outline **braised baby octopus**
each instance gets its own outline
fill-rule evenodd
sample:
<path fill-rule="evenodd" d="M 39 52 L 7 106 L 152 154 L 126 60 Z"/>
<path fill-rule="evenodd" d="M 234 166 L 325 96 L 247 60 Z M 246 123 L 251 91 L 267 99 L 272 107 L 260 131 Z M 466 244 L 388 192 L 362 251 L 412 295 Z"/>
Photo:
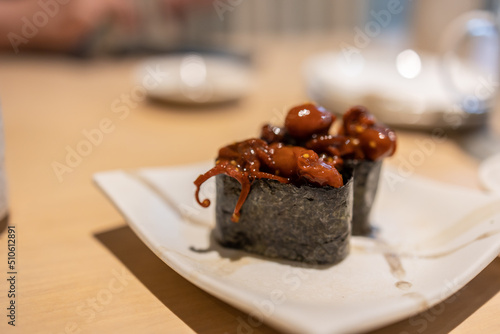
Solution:
<path fill-rule="evenodd" d="M 318 135 L 327 134 L 332 124 L 335 120 L 335 116 L 323 108 L 312 103 L 308 103 L 291 108 L 285 119 L 285 130 L 292 136 L 299 139 L 306 139 L 314 135 Z"/>
<path fill-rule="evenodd" d="M 362 158 L 373 161 L 382 159 L 393 155 L 396 149 L 396 135 L 393 130 L 385 126 L 376 123 L 374 118 L 365 107 L 359 106 L 355 106 L 348 110 L 343 117 L 343 121 L 342 132 L 353 139 L 353 141 L 358 140 L 357 145 L 358 145 L 363 156 L 359 158 Z"/>
<path fill-rule="evenodd" d="M 343 123 L 338 135 L 329 134 L 330 128 L 336 117 L 329 112 L 311 102 L 291 108 L 286 117 L 285 128 L 267 124 L 261 129 L 261 139 L 250 139 L 220 148 L 215 167 L 196 178 L 196 200 L 202 207 L 208 207 L 211 202 L 207 199 L 200 201 L 199 194 L 201 185 L 212 176 L 225 174 L 238 180 L 242 189 L 231 219 L 234 223 L 239 220 L 240 211 L 250 191 L 251 185 L 255 180 L 264 178 L 298 185 L 304 182 L 319 186 L 329 186 L 337 188 L 343 186 L 343 179 L 338 169 L 342 168 L 344 159 L 365 160 L 378 160 L 392 155 L 396 147 L 396 135 L 392 130 L 376 123 L 374 117 L 363 107 L 357 106 L 350 109 L 343 115 Z"/>
<path fill-rule="evenodd" d="M 281 127 L 275 126 L 270 124 L 266 124 L 262 127 L 261 132 L 261 139 L 265 140 L 267 143 L 282 142 L 284 141 L 285 137 L 285 129 Z"/>
<path fill-rule="evenodd" d="M 335 116 L 323 108 L 312 103 L 306 103 L 292 108 L 288 111 L 285 121 L 285 126 L 281 127 L 270 124 L 265 124 L 261 130 L 261 138 L 269 144 L 278 142 L 282 142 L 290 145 L 303 146 L 310 139 L 322 135 L 327 135 L 331 126 L 335 120 Z"/>
<path fill-rule="evenodd" d="M 269 145 L 262 139 L 250 139 L 221 148 L 215 165 L 212 169 L 198 177 L 194 183 L 197 187 L 195 195 L 197 202 L 202 206 L 207 208 L 210 204 L 210 200 L 206 199 L 200 202 L 199 195 L 201 185 L 214 175 L 225 174 L 236 179 L 241 185 L 242 189 L 231 219 L 234 222 L 238 222 L 241 209 L 250 191 L 251 185 L 254 180 L 264 178 L 275 180 L 284 183 L 296 183 L 303 179 L 319 186 L 331 186 L 337 188 L 343 186 L 343 178 L 333 164 L 320 158 L 317 153 L 302 147 L 285 145 L 281 143 L 274 143 Z"/>
<path fill-rule="evenodd" d="M 396 135 L 394 131 L 389 128 L 375 123 L 375 119 L 364 106 L 355 106 L 347 111 L 343 117 L 343 123 L 339 135 L 321 135 L 311 139 L 306 143 L 306 147 L 319 153 L 325 153 L 336 157 L 341 165 L 341 159 L 346 158 L 359 160 L 364 159 L 374 161 L 388 157 L 394 154 L 396 147 Z"/>

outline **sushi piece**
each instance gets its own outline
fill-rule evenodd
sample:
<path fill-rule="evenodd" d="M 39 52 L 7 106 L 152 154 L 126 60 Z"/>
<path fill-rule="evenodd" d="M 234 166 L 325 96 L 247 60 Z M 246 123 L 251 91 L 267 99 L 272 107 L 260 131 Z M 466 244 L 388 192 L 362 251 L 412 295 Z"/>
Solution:
<path fill-rule="evenodd" d="M 396 147 L 396 136 L 394 131 L 377 122 L 373 116 L 365 107 L 359 106 L 352 107 L 343 115 L 341 127 L 337 134 L 330 134 L 330 126 L 335 118 L 324 117 L 315 110 L 323 110 L 311 104 L 305 104 L 291 109 L 286 118 L 284 128 L 268 125 L 262 128 L 261 137 L 269 143 L 281 141 L 287 144 L 300 145 L 317 153 L 323 159 L 332 163 L 339 170 L 354 170 L 354 194 L 352 230 L 353 235 L 369 235 L 372 231 L 369 220 L 371 210 L 376 194 L 383 159 L 394 154 Z"/>
<path fill-rule="evenodd" d="M 207 199 L 202 201 L 198 198 L 200 187 L 210 177 L 216 176 L 217 193 L 216 202 L 216 238 L 222 245 L 243 250 L 268 257 L 292 260 L 315 264 L 334 264 L 345 258 L 349 251 L 350 226 L 352 217 L 352 174 L 341 174 L 332 163 L 323 160 L 313 151 L 302 147 L 285 145 L 281 143 L 268 144 L 261 139 L 250 139 L 221 148 L 216 163 L 211 170 L 199 176 L 194 183 L 197 187 L 196 198 L 199 204 L 205 207 L 211 204 Z"/>
<path fill-rule="evenodd" d="M 354 194 L 352 230 L 352 235 L 370 235 L 373 231 L 369 220 L 372 207 L 376 196 L 383 159 L 393 155 L 396 149 L 396 135 L 394 131 L 380 124 L 377 124 L 373 116 L 369 113 L 367 109 L 361 106 L 357 106 L 348 110 L 343 116 L 343 121 L 341 133 L 349 138 L 356 143 L 356 150 L 344 160 L 345 165 L 354 170 Z"/>
<path fill-rule="evenodd" d="M 355 176 L 353 184 L 354 192 L 352 227 L 352 235 L 366 236 L 372 234 L 372 227 L 369 220 L 372 207 L 375 200 L 378 187 L 381 168 L 382 164 L 382 160 L 375 161 L 361 160 L 354 160 L 350 159 L 344 163 L 353 170 Z"/>
<path fill-rule="evenodd" d="M 285 259 L 314 264 L 336 264 L 348 256 L 352 211 L 353 182 L 351 177 L 341 188 L 325 187 L 317 187 L 307 184 L 296 186 L 292 184 L 283 184 L 273 180 L 265 179 L 256 180 L 252 185 L 251 190 L 241 209 L 241 216 L 237 224 L 230 220 L 241 190 L 241 185 L 234 179 L 225 175 L 217 175 L 216 180 L 217 193 L 215 237 L 223 246 L 240 249 L 268 257 Z"/>

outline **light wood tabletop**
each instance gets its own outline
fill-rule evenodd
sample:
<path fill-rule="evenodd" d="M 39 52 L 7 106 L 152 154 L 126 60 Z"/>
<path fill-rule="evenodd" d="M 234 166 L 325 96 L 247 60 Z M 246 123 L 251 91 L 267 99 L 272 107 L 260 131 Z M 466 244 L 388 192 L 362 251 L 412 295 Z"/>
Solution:
<path fill-rule="evenodd" d="M 311 53 L 329 49 L 329 43 L 319 44 L 312 41 L 302 41 L 300 45 L 285 41 L 261 47 L 255 55 L 255 87 L 247 97 L 236 103 L 200 108 L 173 106 L 150 101 L 137 96 L 128 102 L 128 112 L 118 113 L 115 107 L 134 91 L 134 74 L 141 58 L 80 60 L 54 56 L 28 55 L 0 56 L 0 96 L 5 129 L 7 177 L 9 185 L 10 225 L 15 226 L 17 241 L 17 281 L 16 328 L 7 324 L 7 261 L 6 230 L 0 236 L 0 258 L 2 273 L 0 288 L 0 333 L 236 333 L 245 314 L 201 290 L 177 274 L 154 255 L 129 228 L 122 217 L 92 182 L 92 175 L 97 171 L 183 164 L 212 159 L 221 145 L 257 135 L 262 124 L 282 116 L 288 107 L 307 100 L 300 64 Z M 496 259 L 452 299 L 416 317 L 379 329 L 375 333 L 496 333 L 500 327 L 500 257 Z M 414 173 L 444 182 L 479 189 L 477 173 L 479 162 L 451 138 L 439 143 L 420 165 L 414 168 Z M 418 148 L 417 143 L 430 137 L 428 133 L 398 129 L 399 143 L 397 154 L 386 162 L 396 166 Z M 101 139 L 88 149 L 87 155 L 73 161 L 70 167 L 65 163 L 69 151 L 75 150 L 92 130 L 105 127 Z M 275 333 L 275 329 L 263 325 L 252 329 L 251 333 Z"/>

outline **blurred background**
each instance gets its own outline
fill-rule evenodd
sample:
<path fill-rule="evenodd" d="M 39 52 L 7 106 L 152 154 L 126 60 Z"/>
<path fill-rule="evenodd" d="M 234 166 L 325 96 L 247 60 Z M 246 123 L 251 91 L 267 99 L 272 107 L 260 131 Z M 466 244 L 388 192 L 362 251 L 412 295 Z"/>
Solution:
<path fill-rule="evenodd" d="M 497 152 L 498 113 L 495 112 L 498 82 L 499 39 L 498 28 L 500 13 L 498 0 L 443 0 L 438 2 L 427 0 L 355 0 L 272 0 L 123 0 L 89 1 L 41 0 L 5 1 L 0 1 L 0 45 L 5 66 L 16 59 L 43 59 L 40 70 L 54 65 L 50 60 L 70 64 L 72 69 L 88 68 L 89 64 L 100 64 L 104 70 L 128 62 L 122 71 L 119 91 L 129 91 L 124 81 L 132 87 L 149 75 L 151 68 L 159 68 L 170 75 L 156 87 L 143 87 L 148 98 L 140 104 L 162 101 L 153 107 L 167 111 L 186 107 L 214 109 L 214 104 L 231 109 L 234 105 L 219 105 L 226 102 L 249 103 L 252 97 L 264 98 L 271 87 L 279 91 L 294 81 L 294 96 L 279 98 L 271 96 L 261 107 L 268 111 L 266 116 L 253 116 L 258 122 L 275 117 L 272 110 L 282 109 L 298 100 L 311 99 L 340 114 L 353 104 L 365 104 L 382 121 L 395 127 L 431 131 L 436 128 L 459 131 L 452 135 L 462 146 L 481 160 Z M 45 79 L 48 84 L 61 77 L 63 70 L 59 69 Z M 65 76 L 65 80 L 77 80 L 77 76 Z M 9 85 L 9 79 L 3 78 L 3 85 Z M 9 99 L 3 91 L 0 97 Z"/>
<path fill-rule="evenodd" d="M 357 28 L 362 30 L 371 21 L 377 22 L 381 29 L 372 28 L 377 36 L 370 36 L 373 40 L 370 46 L 377 44 L 390 45 L 395 48 L 414 47 L 420 50 L 436 52 L 440 50 L 440 35 L 454 19 L 465 13 L 475 10 L 488 10 L 496 16 L 498 7 L 496 0 L 450 0 L 436 1 L 388 0 L 355 1 L 343 0 L 311 0 L 306 2 L 298 0 L 252 0 L 150 0 L 134 1 L 128 0 L 100 1 L 105 5 L 83 5 L 73 9 L 62 2 L 54 0 L 37 3 L 31 10 L 10 10 L 9 1 L 3 1 L 4 15 L 8 9 L 20 17 L 10 17 L 21 28 L 19 23 L 29 21 L 38 26 L 45 21 L 42 15 L 35 15 L 41 9 L 50 16 L 70 16 L 58 25 L 60 35 L 53 38 L 60 41 L 59 48 L 81 55 L 121 54 L 129 52 L 161 52 L 192 47 L 203 48 L 234 48 L 249 51 L 257 46 L 260 38 L 295 36 L 304 38 L 322 35 L 329 38 L 348 41 L 353 39 Z M 22 44 L 21 48 L 45 50 L 55 48 L 56 43 L 48 35 L 46 40 L 36 45 Z M 73 41 L 63 39 L 63 30 L 76 30 Z M 12 31 L 16 32 L 16 24 L 11 24 Z M 45 25 L 55 24 L 49 19 Z M 383 12 L 390 13 L 389 17 L 384 16 Z M 84 26 L 76 29 L 77 24 Z M 20 3 L 30 3 L 26 0 Z M 49 29 L 44 27 L 39 30 Z"/>
<path fill-rule="evenodd" d="M 347 95 L 353 90 L 388 123 L 416 127 L 449 126 L 452 118 L 455 127 L 483 124 L 495 88 L 498 69 L 498 1 L 490 0 L 427 1 L 395 0 L 350 1 L 312 0 L 307 2 L 298 0 L 252 0 L 143 0 L 71 1 L 56 0 L 34 1 L 0 1 L 0 28 L 2 32 L 0 46 L 6 53 L 25 54 L 29 52 L 59 52 L 81 58 L 155 54 L 160 55 L 187 52 L 232 56 L 249 61 L 255 60 L 267 46 L 295 40 L 297 45 L 317 43 L 317 48 L 339 53 L 307 64 L 304 77 L 310 97 L 339 112 L 352 103 L 352 99 L 328 96 L 340 84 Z M 443 116 L 443 109 L 451 109 L 450 101 L 466 112 L 464 119 Z M 384 90 L 396 90 L 401 97 L 397 102 L 372 88 L 379 85 L 378 81 L 383 81 Z M 378 71 L 380 67 L 389 66 L 384 73 L 394 68 L 400 73 L 391 78 L 383 78 Z M 345 79 L 358 82 L 361 75 L 367 84 L 352 88 L 349 83 L 341 84 Z M 407 91 L 420 90 L 423 86 L 432 88 L 418 98 Z M 415 105 L 411 112 L 401 113 L 399 109 L 407 107 L 409 102 Z M 348 77 L 336 80 L 333 71 Z M 479 98 L 474 90 L 484 93 Z M 400 78 L 415 79 L 411 83 Z M 478 90 L 477 85 L 487 86 Z M 392 64 L 387 58 L 394 58 Z M 400 89 L 407 86 L 406 92 Z"/>

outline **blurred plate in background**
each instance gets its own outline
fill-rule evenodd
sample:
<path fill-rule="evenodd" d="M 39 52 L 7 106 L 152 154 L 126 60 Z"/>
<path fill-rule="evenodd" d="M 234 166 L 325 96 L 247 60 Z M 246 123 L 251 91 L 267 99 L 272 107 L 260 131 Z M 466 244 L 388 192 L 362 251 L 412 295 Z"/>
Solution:
<path fill-rule="evenodd" d="M 238 58 L 225 55 L 206 55 L 199 53 L 185 53 L 152 58 L 148 59 L 140 66 L 137 80 L 146 88 L 148 96 L 154 99 L 173 103 L 197 105 L 202 104 L 221 103 L 239 99 L 248 93 L 251 88 L 251 79 L 250 66 Z M 144 78 L 149 75 L 151 71 L 162 72 L 161 80 L 155 84 L 144 85 Z"/>
<path fill-rule="evenodd" d="M 305 65 L 305 75 L 309 97 L 337 114 L 341 114 L 351 106 L 360 104 L 368 107 L 380 121 L 390 125 L 417 128 L 451 127 L 455 128 L 483 124 L 489 110 L 483 106 L 493 92 L 489 93 L 486 88 L 479 87 L 487 93 L 480 96 L 485 100 L 474 100 L 475 97 L 463 92 L 477 92 L 482 78 L 473 68 L 462 63 L 456 63 L 452 74 L 443 69 L 450 64 L 443 64 L 442 59 L 437 56 L 418 54 L 412 50 L 406 50 L 397 55 L 392 55 L 382 52 L 368 51 L 360 53 L 339 53 L 331 52 L 317 55 L 308 60 Z"/>

